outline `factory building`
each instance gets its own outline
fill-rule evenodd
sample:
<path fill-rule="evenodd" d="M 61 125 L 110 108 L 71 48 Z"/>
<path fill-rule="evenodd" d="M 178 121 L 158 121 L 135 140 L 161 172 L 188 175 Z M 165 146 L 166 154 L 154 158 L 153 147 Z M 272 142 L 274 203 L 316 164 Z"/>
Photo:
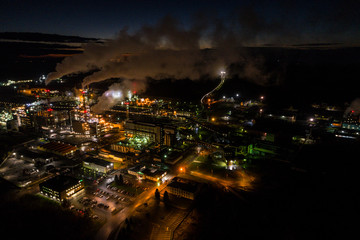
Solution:
<path fill-rule="evenodd" d="M 125 124 L 125 134 L 127 137 L 131 137 L 136 136 L 148 138 L 150 142 L 154 142 L 158 144 L 169 146 L 173 145 L 175 140 L 175 134 L 176 128 L 174 127 L 156 123 L 140 122 L 131 120 L 127 120 Z"/>
<path fill-rule="evenodd" d="M 360 119 L 358 115 L 354 115 L 352 110 L 348 115 L 343 121 L 342 126 L 342 128 L 349 129 L 357 131 L 360 131 Z"/>
<path fill-rule="evenodd" d="M 115 162 L 122 162 L 126 160 L 126 159 L 127 158 L 122 155 L 116 153 L 110 152 L 103 150 L 101 150 L 98 155 L 101 158 L 106 159 L 110 159 Z"/>
<path fill-rule="evenodd" d="M 161 127 L 156 125 L 157 124 L 142 122 L 137 122 L 132 120 L 128 120 L 125 124 L 125 134 L 129 137 L 136 136 L 145 137 L 149 139 L 152 142 L 160 143 L 161 141 Z"/>
<path fill-rule="evenodd" d="M 137 166 L 136 166 L 128 169 L 128 174 L 135 176 L 140 179 L 144 179 L 145 178 L 143 173 L 141 172 L 147 167 L 143 166 L 139 166 L 141 165 Z"/>
<path fill-rule="evenodd" d="M 90 133 L 90 128 L 88 124 L 88 123 L 76 120 L 72 120 L 72 127 L 74 132 L 81 134 L 89 135 Z"/>
<path fill-rule="evenodd" d="M 169 146 L 169 147 L 173 145 L 174 145 L 175 137 L 175 128 L 169 126 L 165 126 L 163 132 L 164 130 L 164 139 L 163 143 L 165 146 Z"/>
<path fill-rule="evenodd" d="M 145 179 L 148 179 L 155 182 L 160 181 L 167 173 L 168 172 L 159 169 L 151 168 L 147 168 L 142 171 L 142 172 L 144 175 Z"/>
<path fill-rule="evenodd" d="M 139 165 L 128 169 L 128 173 L 135 176 L 140 179 L 148 179 L 152 181 L 160 181 L 167 173 L 168 172 L 152 167 L 148 167 L 143 165 Z"/>
<path fill-rule="evenodd" d="M 96 174 L 105 175 L 114 169 L 113 163 L 101 159 L 95 158 L 90 158 L 92 157 L 85 159 L 83 162 L 83 167 L 84 169 Z"/>
<path fill-rule="evenodd" d="M 60 175 L 61 176 L 57 176 L 39 184 L 40 192 L 42 194 L 48 197 L 58 201 L 62 201 L 70 197 L 84 188 L 84 185 L 83 180 L 79 180 L 73 177 Z"/>
<path fill-rule="evenodd" d="M 77 149 L 76 147 L 71 145 L 57 142 L 50 142 L 37 147 L 39 148 L 38 149 L 43 151 L 53 153 L 62 156 L 68 156 L 73 154 Z"/>
<path fill-rule="evenodd" d="M 166 190 L 170 193 L 179 197 L 181 197 L 189 199 L 194 200 L 196 196 L 200 189 L 200 183 L 187 179 L 178 177 L 174 177 L 168 185 L 167 184 Z"/>
<path fill-rule="evenodd" d="M 132 145 L 128 145 L 128 144 L 122 142 L 118 142 L 110 145 L 111 150 L 118 152 L 125 153 L 133 153 L 137 154 L 141 153 L 142 149 L 141 147 L 136 146 Z"/>

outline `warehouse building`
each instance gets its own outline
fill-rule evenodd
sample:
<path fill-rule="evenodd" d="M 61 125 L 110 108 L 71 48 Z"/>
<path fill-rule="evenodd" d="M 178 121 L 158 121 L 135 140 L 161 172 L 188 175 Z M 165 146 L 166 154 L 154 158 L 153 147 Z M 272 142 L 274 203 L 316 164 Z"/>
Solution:
<path fill-rule="evenodd" d="M 149 179 L 149 180 L 157 182 L 157 181 L 161 181 L 164 176 L 166 176 L 167 172 L 160 169 L 154 167 L 150 167 L 143 165 L 139 165 L 128 169 L 128 173 L 135 176 L 139 179 Z"/>
<path fill-rule="evenodd" d="M 71 145 L 57 142 L 50 142 L 37 147 L 39 148 L 38 149 L 43 151 L 52 153 L 63 156 L 68 156 L 73 154 L 77 149 L 76 147 Z"/>
<path fill-rule="evenodd" d="M 83 180 L 79 180 L 73 177 L 60 175 L 50 179 L 44 182 L 39 184 L 40 189 L 40 193 L 48 197 L 61 202 L 62 201 L 70 197 L 84 188 L 84 185 Z"/>
<path fill-rule="evenodd" d="M 168 185 L 167 184 L 166 190 L 170 193 L 179 197 L 181 197 L 189 199 L 194 200 L 196 196 L 200 189 L 200 183 L 187 179 L 178 177 L 174 177 Z"/>
<path fill-rule="evenodd" d="M 160 143 L 161 139 L 161 127 L 156 125 L 157 124 L 143 122 L 139 122 L 131 120 L 127 120 L 125 124 L 125 133 L 127 137 L 131 137 L 136 136 L 145 137 L 149 139 L 151 143 L 152 142 Z"/>
<path fill-rule="evenodd" d="M 130 138 L 136 136 L 148 139 L 150 142 L 154 142 L 162 145 L 171 146 L 175 143 L 175 139 L 176 127 L 168 125 L 167 123 L 151 122 L 136 121 L 132 120 L 127 120 L 124 127 L 125 129 L 125 133 L 126 137 Z"/>
<path fill-rule="evenodd" d="M 83 168 L 85 168 L 87 170 L 92 172 L 93 173 L 101 175 L 105 175 L 114 169 L 113 163 L 101 159 L 95 158 L 93 158 L 89 157 L 83 161 Z"/>

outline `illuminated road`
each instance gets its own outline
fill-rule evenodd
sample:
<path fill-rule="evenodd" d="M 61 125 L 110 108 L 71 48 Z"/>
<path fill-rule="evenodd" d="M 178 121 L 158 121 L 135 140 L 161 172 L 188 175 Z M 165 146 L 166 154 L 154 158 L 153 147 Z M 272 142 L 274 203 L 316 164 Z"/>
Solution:
<path fill-rule="evenodd" d="M 213 93 L 221 88 L 224 83 L 226 78 L 225 79 L 225 75 L 226 73 L 222 71 L 221 74 L 221 80 L 219 84 L 211 91 L 203 96 L 201 99 L 201 103 L 205 105 L 206 103 L 204 101 L 205 98 L 210 97 Z"/>
<path fill-rule="evenodd" d="M 98 232 L 95 238 L 96 239 L 116 239 L 120 231 L 122 222 L 127 218 L 128 218 L 133 215 L 133 214 L 137 207 L 138 207 L 145 203 L 149 199 L 154 196 L 154 194 L 157 187 L 160 191 L 164 189 L 165 188 L 167 184 L 163 183 L 162 185 L 158 186 L 154 186 L 152 187 L 148 190 L 142 193 L 136 198 L 134 203 L 126 207 L 119 213 L 107 219 L 107 221 L 103 226 Z M 111 235 L 111 238 L 108 237 Z"/>
<path fill-rule="evenodd" d="M 255 186 L 254 186 L 256 181 L 256 177 L 243 171 L 237 171 L 238 178 L 236 179 L 229 180 L 216 177 L 215 177 L 211 175 L 202 173 L 195 171 L 191 171 L 183 175 L 190 177 L 195 177 L 194 181 L 195 180 L 199 180 L 200 179 L 213 183 L 213 184 L 221 187 L 224 191 L 232 193 L 235 196 L 241 200 L 245 202 L 248 202 L 244 197 L 240 195 L 238 191 L 234 190 L 239 190 L 249 192 L 253 192 Z"/>
<path fill-rule="evenodd" d="M 136 209 L 140 206 L 147 202 L 150 198 L 154 197 L 155 190 L 158 188 L 160 192 L 167 186 L 166 182 L 159 186 L 154 186 L 150 188 L 146 191 L 137 196 L 134 202 L 125 208 L 117 214 L 108 218 L 106 223 L 99 230 L 95 238 L 99 240 L 102 239 L 116 239 L 121 229 L 121 226 L 125 219 L 131 217 Z M 193 153 L 188 156 L 178 165 L 185 168 L 191 164 L 198 156 L 196 153 Z M 177 175 L 176 173 L 172 174 L 168 174 L 166 178 L 171 179 Z"/>
<path fill-rule="evenodd" d="M 218 178 L 205 174 L 195 171 L 192 171 L 188 174 L 204 179 L 205 179 L 212 182 L 216 182 L 221 184 L 226 187 L 231 186 L 233 183 L 233 181 L 224 180 L 219 178 Z"/>
<path fill-rule="evenodd" d="M 224 190 L 233 193 L 235 196 L 244 201 L 246 201 L 241 195 L 232 189 L 232 186 L 236 184 L 236 181 L 231 181 L 218 178 L 201 173 L 194 171 L 192 171 L 188 174 L 194 176 L 207 180 L 216 184 L 220 184 L 220 185 L 224 186 Z"/>

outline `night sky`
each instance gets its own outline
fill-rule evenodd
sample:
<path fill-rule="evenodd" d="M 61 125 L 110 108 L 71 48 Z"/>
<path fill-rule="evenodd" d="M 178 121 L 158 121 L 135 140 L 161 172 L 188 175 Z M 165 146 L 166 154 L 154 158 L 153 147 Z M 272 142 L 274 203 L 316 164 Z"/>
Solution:
<path fill-rule="evenodd" d="M 120 30 L 126 27 L 131 31 L 135 31 L 145 25 L 153 25 L 165 16 L 169 15 L 176 19 L 187 29 L 195 19 L 203 18 L 210 19 L 214 22 L 221 19 L 228 28 L 235 28 L 248 38 L 248 43 L 273 44 L 335 43 L 356 44 L 360 42 L 360 1 L 333 1 L 329 0 L 309 1 L 213 1 L 189 1 L 185 0 L 177 1 L 72 1 L 67 0 L 39 1 L 15 0 L 3 0 L 0 4 L 0 32 L 35 32 L 52 33 L 88 37 L 111 38 L 118 34 Z"/>

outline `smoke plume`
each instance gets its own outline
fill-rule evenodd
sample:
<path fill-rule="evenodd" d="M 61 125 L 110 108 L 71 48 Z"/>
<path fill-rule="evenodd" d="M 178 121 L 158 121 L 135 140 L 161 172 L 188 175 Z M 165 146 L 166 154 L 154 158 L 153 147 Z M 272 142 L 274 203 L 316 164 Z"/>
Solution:
<path fill-rule="evenodd" d="M 146 85 L 144 81 L 135 81 L 125 80 L 120 83 L 115 83 L 110 86 L 107 91 L 104 92 L 101 97 L 98 98 L 98 102 L 92 107 L 92 111 L 96 114 L 98 114 L 102 113 L 111 108 L 122 101 L 126 98 L 129 98 L 128 93 L 130 92 L 131 94 L 144 92 L 143 91 L 146 89 Z"/>
<path fill-rule="evenodd" d="M 121 31 L 117 38 L 103 43 L 94 43 L 83 45 L 84 53 L 68 57 L 56 66 L 56 71 L 49 74 L 46 81 L 47 84 L 55 79 L 69 74 L 94 72 L 83 80 L 83 87 L 111 78 L 117 78 L 137 80 L 143 80 L 147 78 L 158 79 L 168 78 L 196 80 L 203 77 L 217 77 L 220 71 L 234 64 L 241 65 L 240 69 L 232 68 L 231 75 L 235 74 L 240 75 L 261 84 L 265 84 L 267 78 L 252 60 L 247 58 L 242 44 L 245 38 L 217 19 L 212 21 L 201 18 L 195 21 L 191 27 L 187 28 L 183 27 L 173 17 L 166 17 L 153 26 L 145 26 L 136 32 L 131 34 L 125 29 Z"/>
<path fill-rule="evenodd" d="M 352 111 L 356 115 L 360 115 L 360 98 L 356 98 L 356 99 L 352 101 L 349 107 L 347 107 L 344 113 L 344 117 L 345 116 Z"/>

